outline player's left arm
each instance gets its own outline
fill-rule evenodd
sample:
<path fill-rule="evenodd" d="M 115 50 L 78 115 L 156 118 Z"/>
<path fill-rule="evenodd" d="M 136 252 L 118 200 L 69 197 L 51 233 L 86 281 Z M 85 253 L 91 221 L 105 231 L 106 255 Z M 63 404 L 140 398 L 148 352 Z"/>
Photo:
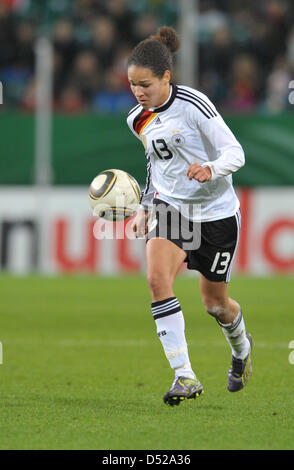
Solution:
<path fill-rule="evenodd" d="M 245 163 L 245 157 L 243 149 L 232 132 L 218 113 L 209 119 L 199 112 L 197 122 L 198 128 L 212 150 L 211 154 L 217 155 L 216 159 L 207 162 L 201 165 L 194 163 L 188 168 L 187 175 L 190 179 L 194 178 L 200 182 L 210 181 L 230 174 L 240 169 Z"/>

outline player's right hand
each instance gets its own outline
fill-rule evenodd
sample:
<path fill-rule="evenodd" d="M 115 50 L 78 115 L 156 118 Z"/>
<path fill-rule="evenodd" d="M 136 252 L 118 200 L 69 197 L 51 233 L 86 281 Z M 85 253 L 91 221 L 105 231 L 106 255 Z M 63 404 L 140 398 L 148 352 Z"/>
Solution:
<path fill-rule="evenodd" d="M 148 220 L 149 212 L 140 207 L 137 212 L 132 224 L 132 229 L 135 234 L 136 238 L 143 238 L 147 234 L 148 228 Z"/>
<path fill-rule="evenodd" d="M 208 167 L 204 167 L 198 164 L 199 163 L 195 163 L 191 165 L 190 165 L 187 171 L 187 175 L 190 180 L 194 179 L 202 183 L 206 182 L 211 180 L 212 176 L 212 173 L 210 168 Z"/>

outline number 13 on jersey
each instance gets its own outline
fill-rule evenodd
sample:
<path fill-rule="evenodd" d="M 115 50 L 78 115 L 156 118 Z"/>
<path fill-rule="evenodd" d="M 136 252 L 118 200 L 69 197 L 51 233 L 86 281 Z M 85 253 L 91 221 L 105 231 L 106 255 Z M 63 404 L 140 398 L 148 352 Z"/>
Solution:
<path fill-rule="evenodd" d="M 163 139 L 155 139 L 157 140 L 152 140 L 152 145 L 155 152 L 158 157 L 159 158 L 163 160 L 167 160 L 172 158 L 173 156 L 172 152 L 170 150 L 167 145 L 165 140 Z"/>
<path fill-rule="evenodd" d="M 230 252 L 217 252 L 210 270 L 212 272 L 216 272 L 216 274 L 224 274 L 227 270 L 231 257 L 231 256 Z M 216 270 L 217 266 L 219 268 Z"/>

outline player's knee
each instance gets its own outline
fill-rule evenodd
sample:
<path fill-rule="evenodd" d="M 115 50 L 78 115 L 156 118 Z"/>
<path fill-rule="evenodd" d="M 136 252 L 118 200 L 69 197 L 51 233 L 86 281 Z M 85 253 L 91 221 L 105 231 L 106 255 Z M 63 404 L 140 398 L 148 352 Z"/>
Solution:
<path fill-rule="evenodd" d="M 212 297 L 204 297 L 203 300 L 207 313 L 214 317 L 218 321 L 222 322 L 227 313 L 227 307 L 225 299 Z"/>
<path fill-rule="evenodd" d="M 147 275 L 148 286 L 153 298 L 159 298 L 164 297 L 165 293 L 165 292 L 169 292 L 171 285 L 171 283 L 169 277 L 165 275 L 158 271 L 155 271 Z"/>

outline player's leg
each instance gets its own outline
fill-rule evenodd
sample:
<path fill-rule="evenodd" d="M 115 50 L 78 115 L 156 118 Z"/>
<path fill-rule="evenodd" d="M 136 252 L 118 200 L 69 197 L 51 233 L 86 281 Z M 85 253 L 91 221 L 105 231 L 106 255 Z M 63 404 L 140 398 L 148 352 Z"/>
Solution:
<path fill-rule="evenodd" d="M 243 359 L 248 355 L 249 349 L 249 342 L 246 336 L 245 324 L 239 304 L 234 300 L 228 296 L 228 284 L 225 282 L 214 282 L 207 279 L 200 273 L 199 278 L 201 295 L 207 312 L 214 317 L 222 328 L 226 337 L 232 348 L 233 355 L 238 358 Z"/>
<path fill-rule="evenodd" d="M 214 282 L 209 280 L 200 273 L 200 289 L 203 301 L 207 311 L 211 315 L 216 319 L 232 349 L 232 364 L 228 376 L 228 387 L 229 391 L 238 391 L 246 384 L 251 374 L 251 351 L 252 345 L 251 336 L 246 331 L 245 324 L 241 309 L 238 303 L 228 296 L 228 283 L 224 282 Z"/>
<path fill-rule="evenodd" d="M 199 249 L 188 256 L 188 267 L 191 269 L 197 269 L 200 273 L 200 288 L 204 304 L 208 313 L 215 317 L 231 347 L 232 351 L 232 366 L 228 375 L 228 387 L 229 391 L 236 391 L 242 388 L 248 379 L 251 372 L 251 337 L 246 332 L 243 315 L 239 304 L 228 296 L 228 284 L 230 277 L 232 265 L 238 244 L 240 229 L 240 214 L 238 211 L 234 216 L 210 222 L 205 222 L 201 224 L 201 243 Z"/>
<path fill-rule="evenodd" d="M 189 358 L 185 336 L 185 330 L 184 319 L 180 304 L 174 293 L 173 288 L 174 281 L 179 270 L 186 256 L 185 252 L 180 248 L 167 239 L 153 238 L 147 242 L 146 251 L 147 279 L 152 300 L 151 306 L 154 319 L 156 324 L 158 337 L 161 341 L 163 347 L 167 358 L 171 366 L 175 371 L 185 369 L 185 376 L 194 377 Z"/>
<path fill-rule="evenodd" d="M 162 344 L 166 356 L 169 362 L 171 367 L 175 372 L 175 380 L 171 389 L 164 397 L 165 402 L 172 405 L 178 405 L 181 399 L 188 398 L 193 398 L 202 392 L 202 387 L 200 383 L 196 378 L 191 366 L 185 335 L 185 325 L 184 318 L 179 301 L 175 295 L 173 289 L 174 280 L 182 264 L 186 257 L 186 253 L 180 248 L 172 242 L 166 239 L 158 238 L 152 238 L 148 241 L 146 249 L 147 278 L 152 300 L 151 307 L 157 330 L 157 334 Z"/>
<path fill-rule="evenodd" d="M 169 297 L 174 297 L 173 285 L 177 274 L 181 267 L 186 257 L 186 253 L 180 248 L 169 240 L 161 238 L 151 238 L 146 245 L 146 255 L 147 279 L 152 299 L 152 302 L 156 302 L 161 301 Z"/>

